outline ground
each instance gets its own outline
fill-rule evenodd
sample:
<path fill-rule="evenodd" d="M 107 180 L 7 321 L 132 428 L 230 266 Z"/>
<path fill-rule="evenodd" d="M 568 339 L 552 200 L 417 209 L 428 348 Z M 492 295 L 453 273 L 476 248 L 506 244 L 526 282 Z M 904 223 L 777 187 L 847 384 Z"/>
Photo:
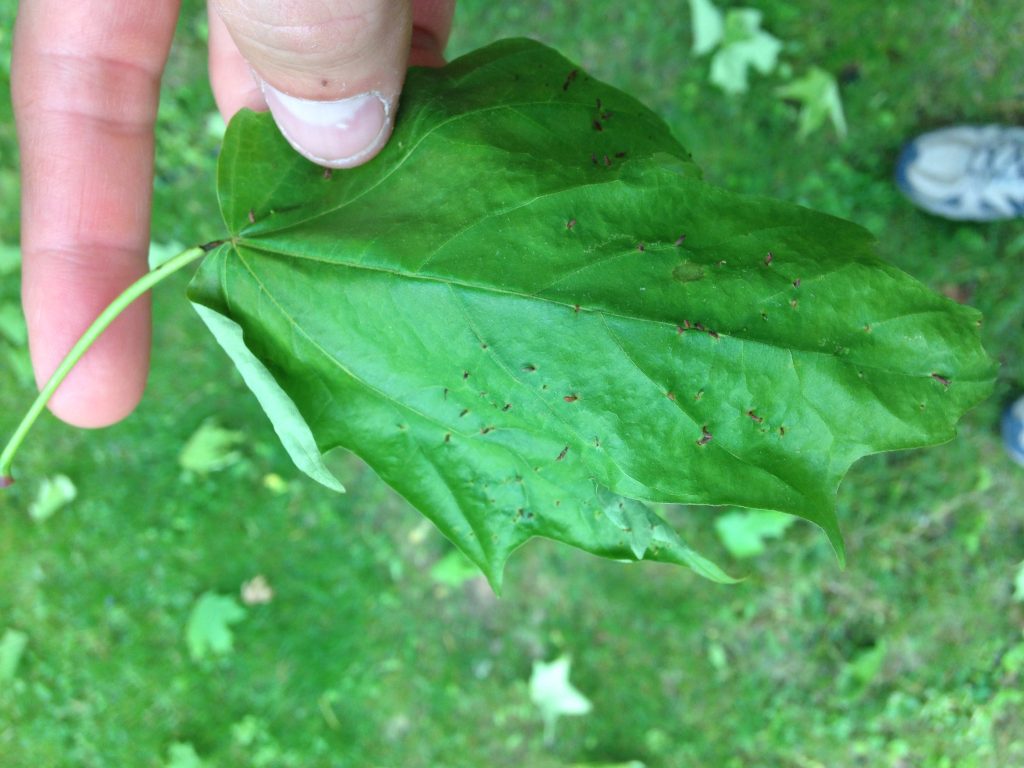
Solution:
<path fill-rule="evenodd" d="M 714 184 L 787 199 L 852 219 L 875 232 L 882 256 L 934 288 L 983 310 L 985 346 L 1002 363 L 995 395 L 964 418 L 956 441 L 936 448 L 870 457 L 856 465 L 840 489 L 839 508 L 851 562 L 841 571 L 820 531 L 799 523 L 752 560 L 732 561 L 715 534 L 713 509 L 666 509 L 688 541 L 749 578 L 735 586 L 714 585 L 678 568 L 608 562 L 544 542 L 531 542 L 512 559 L 500 600 L 477 578 L 452 585 L 431 571 L 451 546 L 355 459 L 332 458 L 350 493 L 337 497 L 296 473 L 256 404 L 183 298 L 185 276 L 159 288 L 155 297 L 156 357 L 146 399 L 132 419 L 102 432 L 77 431 L 47 417 L 19 455 L 20 483 L 0 497 L 0 763 L 9 768 L 60 766 L 368 766 L 414 768 L 605 766 L 911 766 L 1000 767 L 1024 764 L 1024 606 L 1013 586 L 1024 551 L 1024 471 L 1004 456 L 996 427 L 1001 406 L 1024 389 L 1024 221 L 981 225 L 953 224 L 920 213 L 901 198 L 890 179 L 901 143 L 921 130 L 953 122 L 1024 122 L 1019 66 L 1024 6 L 991 0 L 865 2 L 818 0 L 747 0 L 763 12 L 762 26 L 783 41 L 781 72 L 753 76 L 748 94 L 728 97 L 708 82 L 708 61 L 691 55 L 687 5 L 572 2 L 472 3 L 459 6 L 450 53 L 454 56 L 505 35 L 536 36 L 661 112 Z M 153 239 L 162 244 L 205 242 L 221 235 L 212 182 L 219 135 L 203 61 L 204 14 L 195 0 L 186 2 L 161 101 Z M 194 658 L 185 634 L 191 612 L 204 592 L 232 596 L 259 574 L 273 590 L 272 600 L 247 605 L 229 653 Z M 17 264 L 0 264 L 0 433 L 7 434 L 32 396 L 17 319 Z M 776 97 L 776 88 L 814 65 L 838 77 L 850 135 L 843 141 L 828 125 L 799 141 L 796 107 Z M 0 243 L 11 247 L 18 238 L 16 152 L 9 100 L 10 0 L 0 2 Z M 550 744 L 528 688 L 533 662 L 572 655 L 571 682 L 594 704 L 590 714 L 560 719 Z M 237 458 L 219 472 L 189 473 L 178 464 L 182 446 L 208 417 L 245 435 Z M 42 522 L 27 514 L 44 477 L 70 477 L 78 497 Z M 27 643 L 17 666 L 4 677 L 4 630 L 23 632 Z"/>

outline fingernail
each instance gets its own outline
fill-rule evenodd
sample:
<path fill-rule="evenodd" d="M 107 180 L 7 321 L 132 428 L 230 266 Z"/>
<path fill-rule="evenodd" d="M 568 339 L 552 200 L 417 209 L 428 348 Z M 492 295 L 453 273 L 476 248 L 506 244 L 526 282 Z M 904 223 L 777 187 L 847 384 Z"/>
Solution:
<path fill-rule="evenodd" d="M 261 86 L 268 106 L 281 132 L 299 153 L 319 164 L 331 167 L 344 168 L 356 166 L 369 159 L 386 141 L 389 131 L 389 104 L 379 92 L 370 92 L 337 101 L 318 101 L 299 98 L 284 93 L 264 82 Z"/>

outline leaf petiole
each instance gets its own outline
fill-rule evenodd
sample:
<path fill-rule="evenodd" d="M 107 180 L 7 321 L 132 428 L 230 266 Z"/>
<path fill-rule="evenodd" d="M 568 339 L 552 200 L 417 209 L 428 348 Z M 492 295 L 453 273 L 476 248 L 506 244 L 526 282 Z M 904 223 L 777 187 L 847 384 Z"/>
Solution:
<path fill-rule="evenodd" d="M 173 257 L 141 277 L 112 301 L 86 330 L 65 357 L 39 393 L 0 455 L 0 488 L 8 487 L 14 482 L 11 472 L 13 458 L 27 434 L 57 389 L 80 359 L 117 317 L 133 302 L 147 291 L 174 273 L 202 256 L 220 243 L 214 242 L 202 246 L 192 247 Z"/>

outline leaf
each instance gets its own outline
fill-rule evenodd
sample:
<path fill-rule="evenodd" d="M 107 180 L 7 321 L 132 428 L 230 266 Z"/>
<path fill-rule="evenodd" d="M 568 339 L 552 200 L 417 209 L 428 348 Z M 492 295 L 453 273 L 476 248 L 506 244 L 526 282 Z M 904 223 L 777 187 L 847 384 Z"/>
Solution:
<path fill-rule="evenodd" d="M 230 626 L 239 622 L 245 618 L 246 612 L 234 598 L 207 591 L 201 595 L 193 606 L 186 626 L 186 641 L 191 658 L 197 662 L 211 655 L 222 655 L 230 653 L 233 649 L 233 635 Z"/>
<path fill-rule="evenodd" d="M 1024 602 L 1024 561 L 1023 561 L 1017 565 L 1014 583 L 1013 600 L 1020 602 Z"/>
<path fill-rule="evenodd" d="M 49 478 L 44 478 L 41 482 L 35 500 L 28 508 L 28 514 L 36 522 L 43 522 L 51 517 L 63 507 L 72 502 L 77 497 L 77 489 L 71 480 L 62 474 Z"/>
<path fill-rule="evenodd" d="M 7 628 L 0 640 L 0 683 L 5 683 L 14 679 L 23 654 L 28 642 L 28 634 L 12 628 Z"/>
<path fill-rule="evenodd" d="M 540 711 L 545 724 L 545 743 L 553 743 L 555 724 L 558 718 L 565 715 L 576 716 L 585 715 L 591 711 L 593 705 L 584 695 L 569 682 L 571 659 L 567 656 L 562 656 L 550 663 L 539 661 L 534 662 L 529 685 L 530 698 Z"/>
<path fill-rule="evenodd" d="M 723 43 L 721 49 L 712 57 L 709 80 L 727 93 L 736 94 L 748 91 L 748 69 L 753 68 L 762 74 L 769 74 L 774 70 L 782 45 L 780 41 L 769 33 L 760 29 L 762 12 L 752 9 L 741 8 L 728 10 L 725 17 Z"/>
<path fill-rule="evenodd" d="M 179 464 L 184 470 L 202 474 L 222 470 L 237 462 L 241 457 L 240 453 L 234 449 L 246 440 L 243 433 L 222 428 L 217 424 L 215 419 L 207 419 L 188 440 L 179 455 Z"/>
<path fill-rule="evenodd" d="M 795 521 L 795 517 L 777 512 L 762 510 L 733 511 L 715 519 L 715 527 L 721 541 L 735 558 L 749 558 L 763 553 L 765 549 L 765 540 L 772 538 L 780 538 Z"/>
<path fill-rule="evenodd" d="M 267 116 L 242 112 L 231 122 L 219 160 L 219 198 L 230 239 L 209 253 L 189 288 L 190 296 L 265 406 L 297 465 L 324 483 L 329 475 L 319 456 L 338 447 L 353 451 L 440 528 L 498 587 L 508 555 L 533 536 L 549 537 L 606 557 L 684 563 L 722 580 L 728 577 L 687 547 L 657 514 L 633 501 L 726 505 L 788 512 L 818 523 L 842 555 L 834 493 L 851 463 L 864 454 L 950 440 L 959 415 L 990 393 L 993 369 L 978 340 L 978 313 L 935 294 L 875 257 L 870 234 L 851 224 L 784 203 L 733 194 L 702 182 L 693 161 L 660 120 L 632 98 L 589 77 L 555 52 L 529 40 L 503 41 L 436 70 L 411 69 L 393 137 L 378 158 L 356 169 L 329 173 L 294 154 Z"/>
<path fill-rule="evenodd" d="M 724 35 L 724 24 L 722 12 L 709 0 L 689 0 L 693 31 L 693 38 L 692 53 L 697 56 L 703 55 L 713 50 L 721 41 Z"/>
<path fill-rule="evenodd" d="M 195 750 L 192 744 L 187 742 L 173 742 L 168 749 L 168 758 L 165 764 L 165 768 L 201 768 L 204 764 Z"/>
<path fill-rule="evenodd" d="M 431 580 L 440 585 L 456 588 L 468 581 L 479 577 L 480 571 L 478 567 L 457 550 L 452 550 L 433 565 L 430 571 Z"/>
<path fill-rule="evenodd" d="M 819 129 L 828 118 L 841 139 L 847 136 L 847 127 L 842 106 L 838 85 L 833 75 L 815 66 L 803 77 L 776 89 L 776 93 L 780 98 L 795 100 L 801 104 L 799 120 L 798 136 L 802 139 Z"/>

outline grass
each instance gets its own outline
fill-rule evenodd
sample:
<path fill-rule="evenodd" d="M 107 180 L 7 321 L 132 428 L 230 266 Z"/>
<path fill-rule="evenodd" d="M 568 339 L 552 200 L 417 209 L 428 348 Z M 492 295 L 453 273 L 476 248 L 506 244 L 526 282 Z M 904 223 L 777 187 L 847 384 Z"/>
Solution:
<path fill-rule="evenodd" d="M 451 548 L 354 459 L 333 458 L 350 492 L 338 497 L 296 474 L 257 405 L 183 300 L 184 276 L 156 291 L 156 357 L 146 400 L 131 420 L 101 432 L 79 432 L 46 418 L 18 457 L 21 482 L 0 496 L 0 627 L 26 632 L 29 642 L 13 679 L 0 682 L 0 763 L 9 768 L 140 766 L 189 765 L 179 744 L 189 744 L 204 766 L 350 766 L 419 768 L 600 766 L 637 760 L 649 768 L 701 766 L 997 766 L 1024 765 L 1024 603 L 1014 599 L 1013 581 L 1024 552 L 1024 472 L 1004 457 L 996 426 L 1001 405 L 1023 389 L 1024 221 L 965 226 L 928 217 L 904 203 L 889 181 L 900 144 L 918 131 L 954 121 L 1023 121 L 1024 99 L 1017 74 L 1024 8 L 989 0 L 949 4 L 750 0 L 764 12 L 764 27 L 784 41 L 783 59 L 796 75 L 815 65 L 840 75 L 850 137 L 840 142 L 827 127 L 798 143 L 794 110 L 772 94 L 782 78 L 754 76 L 749 94 L 729 98 L 707 83 L 707 62 L 689 56 L 689 13 L 668 14 L 656 4 L 463 2 L 457 15 L 452 56 L 509 34 L 539 37 L 661 112 L 715 183 L 799 202 L 853 219 L 876 233 L 883 256 L 940 291 L 968 300 L 985 313 L 985 345 L 1002 363 L 997 394 L 966 417 L 955 442 L 928 450 L 869 457 L 854 467 L 839 493 L 851 564 L 841 572 L 819 532 L 797 524 L 758 558 L 733 564 L 715 537 L 710 510 L 668 510 L 687 540 L 750 578 L 735 587 L 715 586 L 682 570 L 651 565 L 624 566 L 534 541 L 512 559 L 501 601 L 476 580 L 448 587 L 429 575 Z M 186 1 L 161 104 L 153 239 L 189 244 L 220 234 L 212 181 L 217 143 L 204 70 L 201 7 Z M 230 596 L 258 573 L 274 587 L 272 602 L 248 607 L 228 656 L 192 660 L 184 635 L 193 604 L 207 590 Z M 591 715 L 560 720 L 551 746 L 527 691 L 532 661 L 572 654 L 572 680 L 595 704 Z M 8 433 L 33 394 L 16 325 L 17 273 L 1 274 L 0 432 Z M 217 474 L 185 474 L 177 454 L 208 417 L 245 434 L 239 460 Z M 7 68 L 13 3 L 0 1 L 0 195 L 12 202 L 18 189 Z M 44 523 L 26 515 L 41 479 L 59 473 L 74 480 L 78 498 Z M 0 244 L 17 242 L 17 210 L 0 207 Z"/>

